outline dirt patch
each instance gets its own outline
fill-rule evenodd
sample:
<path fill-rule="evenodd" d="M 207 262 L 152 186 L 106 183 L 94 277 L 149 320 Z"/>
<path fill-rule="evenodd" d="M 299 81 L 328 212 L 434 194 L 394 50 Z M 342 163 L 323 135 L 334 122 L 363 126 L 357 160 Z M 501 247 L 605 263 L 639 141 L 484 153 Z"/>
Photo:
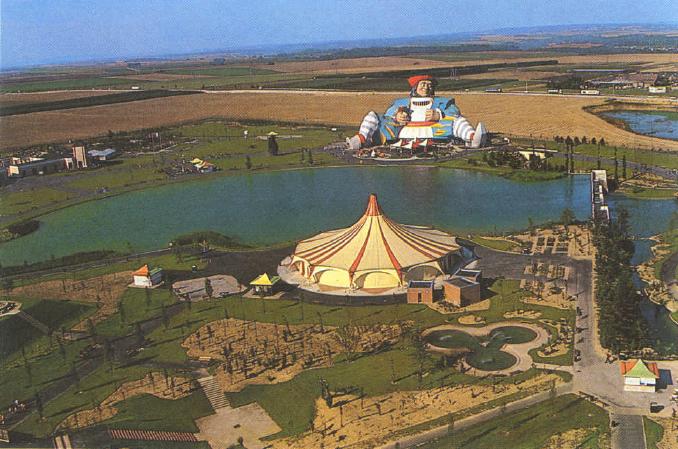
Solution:
<path fill-rule="evenodd" d="M 653 417 L 652 419 L 663 427 L 664 431 L 664 435 L 662 439 L 657 446 L 660 449 L 676 449 L 675 441 L 676 443 L 678 440 L 678 425 L 675 424 L 675 420 L 670 419 L 666 418 L 661 418 Z"/>
<path fill-rule="evenodd" d="M 581 443 L 583 443 L 585 439 L 589 434 L 589 430 L 585 429 L 572 429 L 572 430 L 552 436 L 546 443 L 543 449 L 575 449 L 579 448 Z"/>
<path fill-rule="evenodd" d="M 481 317 L 473 314 L 470 314 L 462 316 L 458 319 L 459 324 L 466 325 L 476 325 L 485 324 L 485 320 Z"/>
<path fill-rule="evenodd" d="M 148 394 L 164 399 L 179 399 L 188 395 L 197 387 L 192 379 L 180 377 L 167 377 L 157 372 L 152 372 L 138 380 L 124 383 L 114 392 L 95 408 L 77 412 L 69 416 L 57 426 L 57 429 L 78 429 L 88 427 L 108 419 L 116 415 L 118 411 L 115 405 L 119 402 L 137 395 Z"/>
<path fill-rule="evenodd" d="M 213 322 L 203 326 L 185 339 L 182 344 L 190 358 L 208 357 L 222 362 L 214 374 L 223 391 L 228 392 L 238 391 L 250 384 L 272 384 L 289 380 L 305 369 L 331 366 L 335 356 L 341 353 L 353 354 L 377 350 L 382 347 L 397 342 L 403 331 L 403 327 L 396 325 L 355 326 L 338 328 L 318 325 L 289 325 L 248 321 L 229 318 Z"/>
<path fill-rule="evenodd" d="M 56 300 L 75 300 L 98 304 L 98 310 L 88 318 L 95 324 L 102 321 L 116 312 L 118 302 L 132 279 L 132 271 L 124 271 L 80 280 L 65 279 L 41 282 L 15 288 L 10 292 L 10 296 L 36 298 L 46 298 Z M 74 325 L 73 330 L 86 330 L 86 321 Z"/>
<path fill-rule="evenodd" d="M 524 391 L 545 391 L 561 381 L 559 376 L 542 374 L 521 383 L 504 385 L 462 386 L 458 385 L 419 391 L 396 392 L 380 396 L 364 398 L 349 395 L 336 397 L 331 408 L 322 398 L 316 401 L 316 416 L 312 424 L 312 430 L 297 437 L 272 441 L 274 448 L 291 448 L 330 447 L 372 448 L 387 443 L 395 429 L 403 429 L 435 419 L 471 408 L 479 404 Z"/>

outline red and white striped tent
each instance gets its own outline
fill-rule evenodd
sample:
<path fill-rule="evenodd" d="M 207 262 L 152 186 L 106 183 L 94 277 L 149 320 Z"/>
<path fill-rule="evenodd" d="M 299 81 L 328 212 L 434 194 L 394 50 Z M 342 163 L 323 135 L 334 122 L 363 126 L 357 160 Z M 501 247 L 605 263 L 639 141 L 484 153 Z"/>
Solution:
<path fill-rule="evenodd" d="M 411 280 L 429 280 L 446 273 L 462 259 L 455 237 L 445 232 L 428 227 L 398 224 L 384 215 L 377 201 L 376 195 L 370 195 L 365 213 L 355 224 L 347 228 L 324 232 L 299 242 L 292 257 L 291 265 L 310 281 L 329 287 L 352 289 L 388 289 L 405 285 Z"/>

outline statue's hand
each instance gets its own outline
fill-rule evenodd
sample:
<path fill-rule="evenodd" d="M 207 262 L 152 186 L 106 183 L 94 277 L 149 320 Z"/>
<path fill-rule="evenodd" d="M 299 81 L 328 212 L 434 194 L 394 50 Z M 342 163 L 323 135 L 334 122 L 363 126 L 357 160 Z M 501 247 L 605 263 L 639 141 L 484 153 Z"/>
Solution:
<path fill-rule="evenodd" d="M 441 118 L 439 112 L 436 110 L 431 109 L 426 111 L 425 115 L 426 121 L 439 121 Z"/>
<path fill-rule="evenodd" d="M 403 126 L 407 124 L 410 120 L 410 115 L 405 111 L 398 111 L 395 116 L 395 120 L 399 125 Z"/>

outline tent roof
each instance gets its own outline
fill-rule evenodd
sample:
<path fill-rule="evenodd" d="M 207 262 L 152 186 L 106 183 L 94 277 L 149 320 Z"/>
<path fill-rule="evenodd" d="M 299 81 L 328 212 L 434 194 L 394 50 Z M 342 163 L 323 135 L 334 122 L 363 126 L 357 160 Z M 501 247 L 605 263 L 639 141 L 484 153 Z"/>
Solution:
<path fill-rule="evenodd" d="M 134 270 L 133 275 L 140 276 L 148 276 L 149 274 L 149 268 L 147 264 L 144 265 L 135 271 Z"/>
<path fill-rule="evenodd" d="M 307 261 L 310 265 L 342 269 L 352 273 L 368 270 L 395 270 L 399 273 L 402 269 L 433 262 L 460 248 L 454 236 L 432 228 L 397 224 L 384 215 L 378 203 L 376 195 L 371 194 L 365 212 L 359 220 L 351 227 L 325 232 L 299 242 L 293 257 Z"/>
<path fill-rule="evenodd" d="M 269 277 L 267 273 L 263 273 L 255 279 L 249 283 L 251 284 L 249 285 L 262 286 L 271 286 L 278 282 L 280 280 L 279 276 L 275 276 Z"/>
<path fill-rule="evenodd" d="M 647 378 L 652 378 L 656 379 L 659 378 L 659 371 L 656 363 L 652 362 L 645 362 L 640 359 L 633 359 L 626 361 L 622 361 L 620 367 L 622 375 L 626 377 Z"/>

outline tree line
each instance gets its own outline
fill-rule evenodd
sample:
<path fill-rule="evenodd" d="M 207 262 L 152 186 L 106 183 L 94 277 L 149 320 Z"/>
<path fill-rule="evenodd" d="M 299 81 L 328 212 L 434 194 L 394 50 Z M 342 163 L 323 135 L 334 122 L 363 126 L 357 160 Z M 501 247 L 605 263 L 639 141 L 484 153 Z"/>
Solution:
<path fill-rule="evenodd" d="M 629 214 L 625 209 L 620 208 L 616 218 L 607 225 L 598 222 L 593 228 L 593 242 L 596 247 L 596 286 L 595 291 L 599 316 L 600 339 L 602 346 L 616 353 L 637 351 L 648 345 L 648 329 L 640 309 L 641 296 L 637 292 L 632 279 L 633 269 L 630 261 L 634 253 L 634 245 L 630 235 Z"/>

